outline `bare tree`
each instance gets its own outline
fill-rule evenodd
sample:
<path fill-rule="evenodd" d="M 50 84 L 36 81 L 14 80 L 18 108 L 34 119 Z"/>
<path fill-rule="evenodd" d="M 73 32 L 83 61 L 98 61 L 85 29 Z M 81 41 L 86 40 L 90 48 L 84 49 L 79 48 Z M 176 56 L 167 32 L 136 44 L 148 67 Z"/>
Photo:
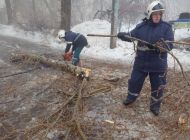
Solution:
<path fill-rule="evenodd" d="M 49 5 L 48 0 L 44 0 L 44 2 L 46 6 L 47 7 L 51 17 L 52 20 L 53 18 L 53 21 L 56 21 L 55 15 L 52 9 Z M 52 23 L 53 25 L 55 24 L 53 23 Z"/>
<path fill-rule="evenodd" d="M 68 30 L 66 31 L 70 30 L 71 20 L 71 0 L 61 0 L 61 26 L 59 26 L 63 29 Z"/>
<path fill-rule="evenodd" d="M 35 0 L 32 0 L 32 4 L 33 14 L 33 18 L 34 22 L 33 20 L 33 26 L 36 25 L 37 20 L 36 17 L 36 11 Z"/>
<path fill-rule="evenodd" d="M 10 0 L 5 0 L 5 1 L 7 12 L 8 24 L 11 24 L 13 21 L 13 15 L 11 14 L 13 14 Z"/>

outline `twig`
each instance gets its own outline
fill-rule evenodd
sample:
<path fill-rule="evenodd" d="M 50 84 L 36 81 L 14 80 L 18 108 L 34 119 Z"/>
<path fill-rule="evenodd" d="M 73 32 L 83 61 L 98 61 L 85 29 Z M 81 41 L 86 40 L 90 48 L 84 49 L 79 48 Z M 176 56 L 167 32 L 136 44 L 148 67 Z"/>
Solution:
<path fill-rule="evenodd" d="M 190 43 L 186 42 L 178 41 L 165 41 L 166 43 L 170 43 L 182 45 L 190 45 Z"/>
<path fill-rule="evenodd" d="M 87 36 L 96 37 L 117 37 L 117 35 L 111 35 L 97 34 L 87 34 Z M 166 41 L 166 43 L 180 44 L 183 45 L 190 45 L 190 43 L 186 42 L 178 41 Z M 142 42 L 143 43 L 147 43 L 145 44 L 153 45 L 150 43 L 145 41 L 131 36 L 126 35 L 124 35 L 130 39 Z"/>
<path fill-rule="evenodd" d="M 102 87 L 91 92 L 90 92 L 88 96 L 84 96 L 81 98 L 88 98 L 94 96 L 95 94 L 108 92 L 111 91 L 111 87 L 106 86 L 108 87 L 104 86 L 106 87 Z"/>
<path fill-rule="evenodd" d="M 61 110 L 68 104 L 72 101 L 72 99 L 78 94 L 76 93 L 68 99 L 65 104 L 64 104 L 54 113 L 46 120 L 50 120 L 48 119 L 50 118 L 56 114 L 61 111 L 62 112 Z M 60 115 L 59 114 L 56 120 L 58 120 L 59 117 L 60 119 Z M 57 123 L 55 122 L 54 122 L 55 124 Z"/>
<path fill-rule="evenodd" d="M 72 128 L 69 128 L 66 134 L 65 140 L 67 140 L 69 136 L 71 129 Z"/>
<path fill-rule="evenodd" d="M 53 84 L 57 79 L 54 80 L 48 85 L 47 86 L 37 93 L 36 94 L 35 96 L 37 96 L 45 92 L 49 89 L 50 89 Z"/>
<path fill-rule="evenodd" d="M 187 78 L 184 72 L 183 67 L 178 58 L 172 53 L 166 49 L 162 47 L 154 45 L 154 46 L 160 48 L 158 49 L 162 49 L 172 56 L 177 62 L 180 67 L 182 74 L 188 85 L 189 87 L 190 85 L 190 83 Z M 162 40 L 164 44 L 168 46 L 169 45 L 165 42 L 167 41 Z"/>
<path fill-rule="evenodd" d="M 11 101 L 0 102 L 0 104 L 5 104 L 16 101 L 14 100 L 9 100 Z"/>
<path fill-rule="evenodd" d="M 78 115 L 80 102 L 82 98 L 82 91 L 85 86 L 86 82 L 87 82 L 86 79 L 83 79 L 82 84 L 79 90 L 78 97 L 74 108 L 73 119 L 76 124 L 77 128 L 78 131 L 83 140 L 87 140 L 87 139 L 81 128 L 81 126 L 78 120 Z"/>
<path fill-rule="evenodd" d="M 83 140 L 87 140 L 87 139 L 81 128 L 81 126 L 77 119 L 75 119 L 75 122 L 77 126 L 78 131 Z"/>
<path fill-rule="evenodd" d="M 2 76 L 0 78 L 5 78 L 18 75 L 28 73 L 36 70 L 40 68 L 41 67 L 36 67 L 38 68 L 31 69 L 24 71 L 12 74 L 8 75 Z"/>

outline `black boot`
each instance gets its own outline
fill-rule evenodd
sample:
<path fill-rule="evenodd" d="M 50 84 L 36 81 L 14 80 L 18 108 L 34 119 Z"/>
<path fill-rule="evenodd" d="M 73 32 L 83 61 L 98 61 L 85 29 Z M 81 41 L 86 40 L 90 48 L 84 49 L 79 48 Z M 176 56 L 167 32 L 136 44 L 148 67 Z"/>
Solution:
<path fill-rule="evenodd" d="M 156 116 L 160 115 L 159 114 L 159 110 L 157 109 L 150 109 L 151 112 Z"/>
<path fill-rule="evenodd" d="M 133 103 L 135 101 L 127 99 L 123 101 L 123 103 L 126 107 L 127 106 Z"/>

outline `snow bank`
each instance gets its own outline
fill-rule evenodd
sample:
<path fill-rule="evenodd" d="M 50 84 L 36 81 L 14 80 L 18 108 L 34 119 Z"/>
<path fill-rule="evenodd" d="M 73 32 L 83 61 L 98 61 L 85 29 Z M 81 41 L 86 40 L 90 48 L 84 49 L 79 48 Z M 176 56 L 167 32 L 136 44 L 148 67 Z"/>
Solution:
<path fill-rule="evenodd" d="M 172 51 L 174 55 L 178 58 L 181 64 L 182 64 L 185 71 L 189 71 L 190 69 L 190 52 L 185 50 L 179 50 L 173 49 Z M 169 55 L 168 60 L 169 60 L 168 63 L 169 67 L 172 68 L 174 67 L 179 70 L 179 66 L 176 61 L 174 63 L 174 59 L 170 56 L 172 55 Z"/>
<path fill-rule="evenodd" d="M 50 34 L 46 34 L 46 35 L 41 32 L 35 32 L 29 31 L 25 31 L 17 27 L 13 26 L 9 26 L 0 24 L 0 35 L 13 37 L 25 40 L 39 44 L 45 45 L 49 45 L 53 47 L 54 48 L 63 50 L 64 49 L 66 45 L 63 43 L 59 42 L 59 40 L 52 35 Z"/>
<path fill-rule="evenodd" d="M 104 37 L 88 37 L 86 36 L 91 47 L 89 48 L 85 48 L 83 52 L 82 51 L 82 55 L 89 56 L 89 57 L 111 61 L 117 61 L 121 63 L 131 63 L 134 57 L 133 48 L 131 43 L 124 42 L 120 40 L 118 40 L 117 44 L 117 48 L 113 49 L 110 49 L 110 38 Z M 111 25 L 109 22 L 95 19 L 97 20 L 92 21 L 88 21 L 78 25 L 71 29 L 73 30 L 73 31 L 81 33 L 85 35 L 88 34 L 108 34 L 109 36 L 110 32 Z"/>
<path fill-rule="evenodd" d="M 175 40 L 179 40 L 190 37 L 190 29 L 184 28 L 186 29 L 176 29 L 175 32 Z"/>
<path fill-rule="evenodd" d="M 43 42 L 44 38 L 44 35 L 42 33 L 38 32 L 25 31 L 18 28 L 14 26 L 0 25 L 0 35 L 9 36 L 23 39 L 33 42 L 38 42 L 36 43 Z"/>
<path fill-rule="evenodd" d="M 79 24 L 72 28 L 72 31 L 78 32 L 83 34 L 86 36 L 91 47 L 89 48 L 85 48 L 82 52 L 82 56 L 86 56 L 91 58 L 104 60 L 105 61 L 121 63 L 126 64 L 130 64 L 133 62 L 135 55 L 133 48 L 133 44 L 131 43 L 125 42 L 118 39 L 117 42 L 117 48 L 113 49 L 110 49 L 110 38 L 100 37 L 88 37 L 85 35 L 90 34 L 110 34 L 110 29 L 111 25 L 109 22 L 101 20 L 92 20 L 94 21 L 89 21 Z M 17 28 L 13 26 L 10 26 L 0 25 L 0 35 L 10 36 L 28 40 L 36 43 L 48 45 L 52 47 L 54 49 L 58 49 L 62 51 L 64 51 L 66 45 L 63 43 L 59 42 L 59 40 L 55 37 L 49 34 L 50 35 L 45 35 L 39 32 L 27 32 Z M 178 50 L 173 50 L 173 52 L 180 61 L 184 66 L 185 70 L 189 70 L 190 68 L 190 52 Z M 175 39 L 178 40 L 184 38 L 189 37 L 190 35 L 189 31 L 186 29 L 178 29 L 175 33 Z M 134 25 L 130 27 L 126 25 L 121 28 L 122 31 L 127 31 L 135 27 Z M 174 67 L 174 61 L 170 56 L 169 58 L 169 66 L 170 68 Z"/>

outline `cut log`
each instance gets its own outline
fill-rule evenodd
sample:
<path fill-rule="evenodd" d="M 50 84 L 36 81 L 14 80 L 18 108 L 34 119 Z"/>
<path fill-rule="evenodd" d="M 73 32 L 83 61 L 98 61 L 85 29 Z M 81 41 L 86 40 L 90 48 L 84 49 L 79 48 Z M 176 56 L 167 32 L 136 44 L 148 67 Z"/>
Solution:
<path fill-rule="evenodd" d="M 81 76 L 82 73 L 83 78 L 86 77 L 84 78 L 89 78 L 91 71 L 91 69 L 79 67 L 77 66 L 75 66 L 63 60 L 62 61 L 58 60 L 54 60 L 49 58 L 47 58 L 43 56 L 32 55 L 24 54 L 17 54 L 13 53 L 12 55 L 11 53 L 11 61 L 14 62 L 24 61 L 28 62 L 27 61 L 39 63 L 43 65 L 49 66 L 55 68 L 61 69 L 61 70 L 69 72 L 76 76 Z"/>

